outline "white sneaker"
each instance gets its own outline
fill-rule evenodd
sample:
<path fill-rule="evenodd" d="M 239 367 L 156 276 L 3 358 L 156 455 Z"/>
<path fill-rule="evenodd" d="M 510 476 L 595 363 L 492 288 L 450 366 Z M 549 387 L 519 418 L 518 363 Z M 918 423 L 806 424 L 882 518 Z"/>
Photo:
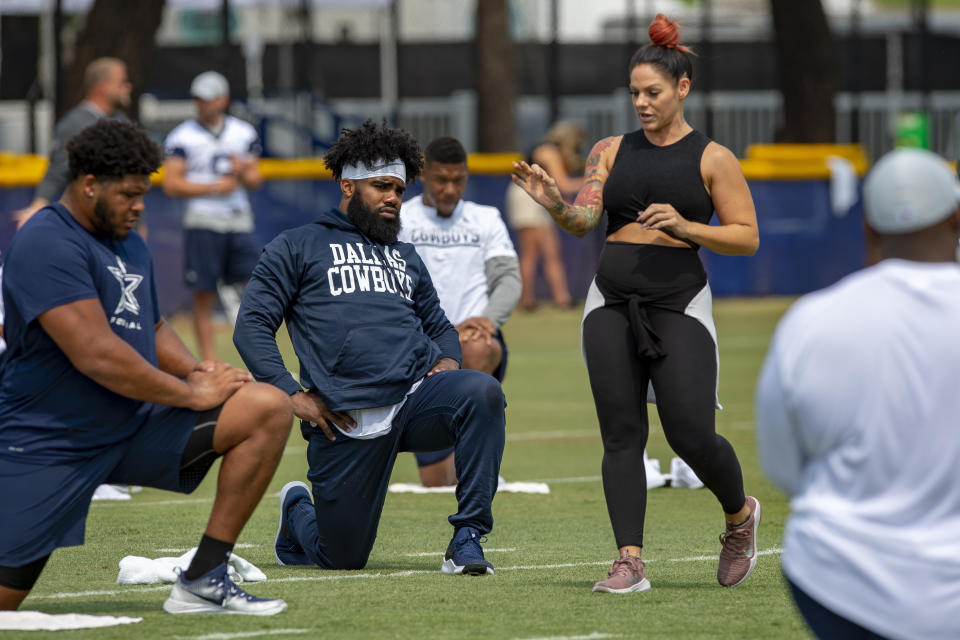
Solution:
<path fill-rule="evenodd" d="M 647 488 L 648 490 L 664 486 L 668 478 L 661 473 L 659 460 L 649 458 L 646 451 L 644 451 L 644 462 Z"/>
<path fill-rule="evenodd" d="M 671 459 L 670 472 L 671 486 L 680 488 L 697 489 L 704 487 L 704 483 L 699 479 L 691 467 L 679 457 L 675 457 Z"/>
<path fill-rule="evenodd" d="M 284 600 L 259 598 L 247 593 L 233 582 L 227 573 L 227 564 L 223 563 L 214 569 L 194 580 L 186 580 L 181 571 L 170 594 L 163 606 L 164 611 L 173 614 L 213 613 L 220 614 L 240 614 L 266 616 L 278 614 L 286 610 L 287 606 Z"/>
<path fill-rule="evenodd" d="M 109 500 L 131 500 L 131 495 L 129 491 L 125 491 L 116 485 L 100 484 L 96 489 L 91 499 L 92 501 Z"/>

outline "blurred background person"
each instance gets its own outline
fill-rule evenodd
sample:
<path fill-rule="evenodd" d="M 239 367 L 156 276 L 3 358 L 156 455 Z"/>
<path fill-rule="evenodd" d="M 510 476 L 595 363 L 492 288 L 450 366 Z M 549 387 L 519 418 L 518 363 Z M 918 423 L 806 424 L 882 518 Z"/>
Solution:
<path fill-rule="evenodd" d="M 782 566 L 799 611 L 818 638 L 922 638 L 929 640 L 960 638 L 960 488 L 956 469 L 960 461 L 958 381 L 960 377 L 960 267 L 953 257 L 960 234 L 960 184 L 939 156 L 916 148 L 891 151 L 876 164 L 864 183 L 866 238 L 879 262 L 795 303 L 778 325 L 759 380 L 756 397 L 758 446 L 764 471 L 791 499 L 791 513 L 784 532 Z"/>
<path fill-rule="evenodd" d="M 520 307 L 529 311 L 536 307 L 536 282 L 538 265 L 542 261 L 544 275 L 548 285 L 553 303 L 560 308 L 568 308 L 572 303 L 563 263 L 560 238 L 550 214 L 540 205 L 529 198 L 520 187 L 511 183 L 507 190 L 506 205 L 508 222 L 516 233 L 522 286 Z M 576 122 L 562 121 L 552 125 L 541 144 L 534 148 L 528 159 L 529 164 L 538 164 L 554 177 L 565 198 L 571 202 L 582 185 L 585 160 L 582 151 L 585 135 L 583 129 Z"/>
<path fill-rule="evenodd" d="M 68 155 L 66 151 L 66 141 L 100 118 L 127 119 L 122 110 L 130 107 L 131 84 L 128 79 L 126 64 L 120 58 L 102 57 L 91 62 L 84 70 L 84 100 L 66 113 L 56 125 L 50 149 L 49 162 L 45 175 L 35 191 L 34 199 L 25 207 L 15 212 L 13 216 L 19 229 L 36 211 L 60 198 L 69 180 Z M 145 236 L 143 227 L 137 230 Z"/>
<path fill-rule="evenodd" d="M 258 164 L 261 149 L 258 135 L 252 125 L 226 113 L 230 102 L 229 85 L 225 77 L 216 71 L 205 71 L 193 80 L 190 91 L 195 103 L 196 117 L 177 126 L 166 139 L 163 191 L 168 196 L 187 198 L 183 222 L 185 233 L 185 280 L 193 292 L 193 317 L 198 346 L 202 359 L 215 359 L 213 312 L 218 290 L 231 323 L 235 321 L 240 296 L 237 290 L 244 287 L 258 259 L 261 246 L 254 234 L 254 220 L 247 189 L 259 189 L 263 181 Z"/>

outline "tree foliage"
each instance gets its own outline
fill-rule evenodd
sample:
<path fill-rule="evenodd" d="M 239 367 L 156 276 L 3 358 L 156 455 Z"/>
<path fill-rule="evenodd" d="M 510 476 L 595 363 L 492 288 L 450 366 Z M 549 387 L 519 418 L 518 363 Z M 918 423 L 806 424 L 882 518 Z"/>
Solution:
<path fill-rule="evenodd" d="M 73 59 L 66 81 L 65 100 L 59 101 L 57 118 L 83 99 L 83 71 L 90 62 L 97 58 L 107 56 L 119 58 L 126 63 L 133 88 L 130 116 L 136 120 L 138 100 L 144 82 L 148 60 L 154 46 L 155 34 L 162 22 L 165 0 L 95 0 L 87 15 L 85 24 L 77 38 Z"/>

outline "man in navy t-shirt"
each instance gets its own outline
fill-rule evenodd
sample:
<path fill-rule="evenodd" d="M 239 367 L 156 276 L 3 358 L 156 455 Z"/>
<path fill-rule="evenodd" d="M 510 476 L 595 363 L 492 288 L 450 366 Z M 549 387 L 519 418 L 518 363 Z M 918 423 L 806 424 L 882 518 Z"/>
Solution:
<path fill-rule="evenodd" d="M 151 176 L 161 163 L 161 151 L 141 130 L 126 122 L 100 120 L 67 142 L 71 181 L 61 201 L 40 211 L 15 235 L 6 257 L 2 293 L 6 314 L 4 329 L 9 348 L 0 361 L 0 537 L 0 610 L 16 609 L 31 590 L 54 548 L 83 544 L 85 520 L 93 492 L 100 483 L 135 484 L 189 493 L 197 487 L 216 457 L 224 456 L 213 512 L 191 565 L 180 575 L 163 607 L 170 613 L 218 612 L 269 615 L 286 610 L 285 602 L 252 597 L 232 584 L 225 568 L 228 554 L 272 477 L 281 456 L 292 420 L 291 400 L 271 386 L 252 382 L 250 373 L 216 361 L 197 362 L 159 314 L 150 255 L 142 238 L 133 230 L 142 211 Z"/>

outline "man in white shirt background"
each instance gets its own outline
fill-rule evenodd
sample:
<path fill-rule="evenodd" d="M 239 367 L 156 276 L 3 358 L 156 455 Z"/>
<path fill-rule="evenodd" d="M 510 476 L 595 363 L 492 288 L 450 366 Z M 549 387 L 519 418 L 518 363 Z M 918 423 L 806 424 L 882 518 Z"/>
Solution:
<path fill-rule="evenodd" d="M 468 180 L 467 155 L 461 143 L 453 137 L 440 137 L 429 143 L 424 152 L 423 193 L 404 203 L 400 240 L 414 244 L 428 269 L 444 312 L 458 330 L 463 356 L 462 368 L 482 371 L 502 382 L 507 364 L 507 349 L 500 330 L 517 305 L 522 288 L 517 255 L 498 209 L 462 199 Z M 425 487 L 456 484 L 452 449 L 444 451 L 416 454 L 421 481 Z"/>
<path fill-rule="evenodd" d="M 764 470 L 791 498 L 791 514 L 784 533 L 783 568 L 800 611 L 818 638 L 960 638 L 960 436 L 960 267 L 954 258 L 960 234 L 960 183 L 941 158 L 925 150 L 901 149 L 884 156 L 863 183 L 866 235 L 873 265 L 826 289 L 801 298 L 782 319 L 769 350 L 756 391 L 758 442 Z"/>
<path fill-rule="evenodd" d="M 166 139 L 163 190 L 166 195 L 186 198 L 183 222 L 185 232 L 186 282 L 193 292 L 193 311 L 195 330 L 202 359 L 215 359 L 213 309 L 219 290 L 231 322 L 235 320 L 240 295 L 233 289 L 244 287 L 258 259 L 261 247 L 254 234 L 254 217 L 246 190 L 258 189 L 263 181 L 258 164 L 260 145 L 254 126 L 226 113 L 230 100 L 228 83 L 225 77 L 213 70 L 197 75 L 191 85 L 191 95 L 195 98 L 196 116 L 175 128 Z"/>

